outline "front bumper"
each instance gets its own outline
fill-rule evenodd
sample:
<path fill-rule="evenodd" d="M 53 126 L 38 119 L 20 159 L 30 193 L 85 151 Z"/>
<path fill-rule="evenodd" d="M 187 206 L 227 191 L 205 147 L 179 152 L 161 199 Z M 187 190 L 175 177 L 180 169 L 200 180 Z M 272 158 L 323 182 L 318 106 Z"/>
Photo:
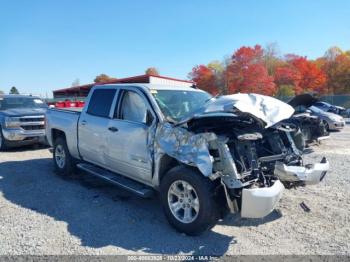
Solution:
<path fill-rule="evenodd" d="M 284 187 L 282 183 L 278 180 L 270 187 L 261 188 L 243 189 L 242 193 L 241 217 L 252 218 L 260 218 L 264 217 L 270 213 L 275 207 L 277 203 L 281 197 L 283 193 Z"/>
<path fill-rule="evenodd" d="M 339 130 L 344 128 L 346 124 L 345 121 L 341 121 L 337 122 L 333 121 L 330 123 L 329 124 L 329 129 L 332 130 Z"/>
<path fill-rule="evenodd" d="M 39 138 L 37 139 L 44 138 L 45 138 L 45 129 L 35 130 L 25 130 L 21 128 L 15 129 L 3 129 L 2 132 L 5 139 L 9 141 L 21 141 L 30 139 L 34 139 Z"/>
<path fill-rule="evenodd" d="M 326 174 L 329 169 L 329 163 L 327 159 L 323 158 L 320 163 L 304 166 L 287 166 L 280 162 L 276 162 L 275 167 L 274 174 L 283 182 L 303 182 L 303 184 L 308 185 L 318 184 L 324 178 Z"/>
<path fill-rule="evenodd" d="M 329 139 L 331 137 L 328 135 L 326 136 L 322 136 L 317 138 L 317 142 L 319 142 L 323 140 Z"/>

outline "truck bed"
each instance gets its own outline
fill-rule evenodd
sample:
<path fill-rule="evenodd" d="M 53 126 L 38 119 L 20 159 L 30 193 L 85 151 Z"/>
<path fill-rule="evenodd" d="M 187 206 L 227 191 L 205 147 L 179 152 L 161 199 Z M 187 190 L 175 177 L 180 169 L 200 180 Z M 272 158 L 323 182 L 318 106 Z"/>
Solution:
<path fill-rule="evenodd" d="M 70 152 L 73 157 L 79 158 L 78 143 L 78 132 L 77 128 L 82 108 L 64 108 L 60 109 L 56 108 L 49 108 L 46 113 L 46 119 L 47 123 L 46 126 L 46 130 L 47 140 L 52 147 L 54 143 L 54 136 L 55 132 L 61 132 L 65 135 L 67 143 L 68 148 Z"/>

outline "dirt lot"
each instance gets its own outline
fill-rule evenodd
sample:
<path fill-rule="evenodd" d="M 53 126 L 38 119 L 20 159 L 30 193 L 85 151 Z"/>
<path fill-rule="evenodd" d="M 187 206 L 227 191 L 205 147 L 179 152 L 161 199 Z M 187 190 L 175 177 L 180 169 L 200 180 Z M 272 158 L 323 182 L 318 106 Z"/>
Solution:
<path fill-rule="evenodd" d="M 286 190 L 277 210 L 264 219 L 242 219 L 237 215 L 229 216 L 210 231 L 199 237 L 189 237 L 174 231 L 167 223 L 157 199 L 147 200 L 140 199 L 115 187 L 106 184 L 87 175 L 80 175 L 67 179 L 63 179 L 53 174 L 51 155 L 47 149 L 36 149 L 28 148 L 0 153 L 0 254 L 168 254 L 205 254 L 220 255 L 229 254 L 233 255 L 242 254 L 350 254 L 350 126 L 343 131 L 332 133 L 330 139 L 319 146 L 313 147 L 314 152 L 310 152 L 305 156 L 306 162 L 319 161 L 325 154 L 331 163 L 331 170 L 320 185 L 301 188 L 294 190 Z M 299 205 L 303 200 L 312 211 L 306 213 Z"/>

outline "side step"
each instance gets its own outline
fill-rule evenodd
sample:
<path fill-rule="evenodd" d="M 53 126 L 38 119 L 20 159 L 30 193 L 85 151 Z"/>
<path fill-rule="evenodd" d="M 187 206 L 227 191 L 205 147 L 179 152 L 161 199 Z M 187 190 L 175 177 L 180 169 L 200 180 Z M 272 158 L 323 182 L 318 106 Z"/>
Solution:
<path fill-rule="evenodd" d="M 76 165 L 78 168 L 104 180 L 118 186 L 135 194 L 143 198 L 148 198 L 152 196 L 154 192 L 154 190 L 140 183 L 120 175 L 90 164 L 84 163 L 80 163 Z"/>

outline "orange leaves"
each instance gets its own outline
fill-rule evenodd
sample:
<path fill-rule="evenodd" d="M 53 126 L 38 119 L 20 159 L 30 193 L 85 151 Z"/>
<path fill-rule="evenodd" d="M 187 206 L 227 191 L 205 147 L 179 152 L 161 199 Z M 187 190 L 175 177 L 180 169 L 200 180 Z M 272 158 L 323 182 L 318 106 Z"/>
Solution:
<path fill-rule="evenodd" d="M 213 70 L 208 67 L 204 65 L 198 65 L 193 68 L 191 73 L 189 75 L 190 78 L 195 82 L 198 87 L 199 88 L 204 90 L 214 95 L 218 94 L 219 93 L 219 89 L 217 85 L 216 86 L 215 74 Z"/>
<path fill-rule="evenodd" d="M 235 51 L 230 58 L 223 63 L 220 63 L 221 69 L 217 70 L 209 65 L 201 65 L 194 67 L 189 77 L 197 83 L 198 87 L 214 94 L 221 92 L 230 94 L 240 92 L 251 92 L 269 95 L 277 95 L 283 93 L 287 90 L 289 94 L 293 93 L 298 94 L 308 92 L 313 92 L 323 94 L 327 93 L 342 94 L 350 92 L 350 51 L 344 52 L 337 48 L 332 48 L 326 52 L 325 56 L 317 59 L 313 61 L 303 57 L 293 54 L 285 55 L 283 59 L 275 53 L 271 53 L 268 49 L 263 49 L 259 44 L 252 47 L 244 46 Z"/>
<path fill-rule="evenodd" d="M 229 93 L 244 92 L 258 93 L 268 95 L 273 95 L 275 92 L 275 85 L 273 81 L 273 77 L 269 76 L 263 60 L 263 49 L 257 44 L 254 48 L 248 47 L 242 47 L 235 52 L 232 56 L 230 63 L 226 70 L 227 70 L 226 76 L 227 76 L 228 89 Z"/>

